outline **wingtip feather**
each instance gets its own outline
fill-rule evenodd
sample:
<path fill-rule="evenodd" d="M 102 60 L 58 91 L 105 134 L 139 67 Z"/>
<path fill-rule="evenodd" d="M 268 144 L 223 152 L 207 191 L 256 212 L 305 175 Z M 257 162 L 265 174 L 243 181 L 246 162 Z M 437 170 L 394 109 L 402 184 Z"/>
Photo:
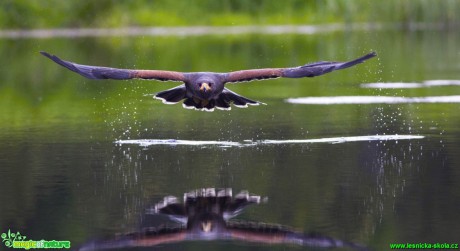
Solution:
<path fill-rule="evenodd" d="M 374 57 L 378 55 L 377 54 L 375 51 L 371 51 L 371 52 L 367 54 L 361 58 L 363 61 Z"/>
<path fill-rule="evenodd" d="M 52 58 L 57 56 L 55 56 L 50 54 L 44 51 L 39 51 L 40 54 L 50 59 L 54 59 Z"/>

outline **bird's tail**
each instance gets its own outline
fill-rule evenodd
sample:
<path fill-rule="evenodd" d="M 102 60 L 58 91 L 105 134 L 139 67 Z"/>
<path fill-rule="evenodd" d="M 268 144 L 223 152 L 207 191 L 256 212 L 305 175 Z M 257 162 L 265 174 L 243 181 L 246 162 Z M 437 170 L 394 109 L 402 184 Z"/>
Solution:
<path fill-rule="evenodd" d="M 265 104 L 260 102 L 249 99 L 239 95 L 225 88 L 222 92 L 217 98 L 208 100 L 203 100 L 196 98 L 186 96 L 186 89 L 185 84 L 177 87 L 156 93 L 154 96 L 154 98 L 162 100 L 166 104 L 175 104 L 184 99 L 183 107 L 189 109 L 194 109 L 208 111 L 212 111 L 216 108 L 222 110 L 230 110 L 232 102 L 236 107 L 245 108 L 249 105 L 254 105 Z"/>
<path fill-rule="evenodd" d="M 208 100 L 201 100 L 194 98 L 186 98 L 183 104 L 184 108 L 190 109 L 194 109 L 208 111 L 212 111 L 216 108 L 222 110 L 230 110 L 232 102 L 234 106 L 241 108 L 245 108 L 249 105 L 254 105 L 265 104 L 260 102 L 249 99 L 239 95 L 225 88 L 222 92 L 217 98 Z"/>

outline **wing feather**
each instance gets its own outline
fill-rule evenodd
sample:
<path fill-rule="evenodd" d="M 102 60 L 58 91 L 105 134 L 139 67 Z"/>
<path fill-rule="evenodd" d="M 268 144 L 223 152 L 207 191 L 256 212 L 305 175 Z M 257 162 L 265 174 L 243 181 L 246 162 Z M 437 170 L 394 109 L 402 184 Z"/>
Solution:
<path fill-rule="evenodd" d="M 283 72 L 283 68 L 267 68 L 263 69 L 258 69 L 244 70 L 227 73 L 226 82 L 240 82 L 256 80 L 260 80 L 272 78 L 277 78 L 282 77 Z"/>
<path fill-rule="evenodd" d="M 278 225 L 260 223 L 256 223 L 234 222 L 230 221 L 227 228 L 230 239 L 256 243 L 275 244 L 294 244 L 302 246 L 311 247 L 330 248 L 347 247 L 358 250 L 368 250 L 368 248 L 360 244 L 341 240 L 315 233 L 306 234 Z"/>
<path fill-rule="evenodd" d="M 92 241 L 84 244 L 77 249 L 80 251 L 87 251 L 106 250 L 111 249 L 115 250 L 138 247 L 153 247 L 159 245 L 181 242 L 186 240 L 187 234 L 185 229 L 181 228 L 152 228 L 146 230 L 142 232 L 136 232 L 124 235 L 119 236 L 113 239 L 101 240 Z"/>
<path fill-rule="evenodd" d="M 374 51 L 359 58 L 350 61 L 344 62 L 330 62 L 326 61 L 313 63 L 297 67 L 285 68 L 274 68 L 258 69 L 244 70 L 232 72 L 228 73 L 226 77 L 226 82 L 237 82 L 257 80 L 282 77 L 289 78 L 294 78 L 313 77 L 318 76 L 337 70 L 348 68 L 365 61 L 377 55 Z"/>
<path fill-rule="evenodd" d="M 56 56 L 45 52 L 39 52 L 43 55 L 47 57 L 56 63 L 62 66 L 87 78 L 92 79 L 108 79 L 123 80 L 136 78 L 145 79 L 153 79 L 161 81 L 186 81 L 186 78 L 184 74 L 180 72 L 171 71 L 153 70 L 145 70 L 123 69 L 96 66 L 84 65 L 79 64 L 63 60 Z"/>

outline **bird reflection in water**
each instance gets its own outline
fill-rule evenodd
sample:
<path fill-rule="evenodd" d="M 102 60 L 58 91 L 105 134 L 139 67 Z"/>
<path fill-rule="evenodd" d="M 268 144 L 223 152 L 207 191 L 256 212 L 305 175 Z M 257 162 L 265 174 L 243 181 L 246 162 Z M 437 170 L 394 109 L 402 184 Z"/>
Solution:
<path fill-rule="evenodd" d="M 245 190 L 232 197 L 232 189 L 228 188 L 222 189 L 207 188 L 192 191 L 184 194 L 184 203 L 180 202 L 178 198 L 169 195 L 146 212 L 149 214 L 164 215 L 176 223 L 170 226 L 148 227 L 140 231 L 119 236 L 109 240 L 95 241 L 83 245 L 79 250 L 101 250 L 137 247 L 151 247 L 164 244 L 176 243 L 185 241 L 226 240 L 265 244 L 290 244 L 302 246 L 328 248 L 335 248 L 346 247 L 358 250 L 368 250 L 366 247 L 353 243 L 336 239 L 318 234 L 305 234 L 277 224 L 270 224 L 259 222 L 245 222 L 232 219 L 241 213 L 246 206 L 253 204 L 258 204 L 266 200 L 257 195 L 250 194 Z"/>

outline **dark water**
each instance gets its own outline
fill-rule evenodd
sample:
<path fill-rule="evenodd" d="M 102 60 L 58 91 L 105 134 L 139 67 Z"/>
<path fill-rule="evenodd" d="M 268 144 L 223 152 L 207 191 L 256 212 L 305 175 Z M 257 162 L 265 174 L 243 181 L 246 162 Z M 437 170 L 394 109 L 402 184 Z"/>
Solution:
<path fill-rule="evenodd" d="M 115 37 L 0 40 L 0 57 L 3 63 L 0 76 L 0 232 L 17 231 L 33 240 L 69 240 L 76 246 L 90 240 L 136 230 L 145 223 L 145 209 L 170 194 L 182 198 L 183 192 L 202 187 L 231 187 L 235 192 L 245 190 L 268 198 L 268 202 L 247 208 L 239 219 L 288 225 L 302 232 L 316 232 L 339 239 L 360 243 L 379 250 L 389 249 L 389 243 L 460 243 L 458 217 L 460 205 L 460 106 L 458 97 L 445 97 L 460 95 L 460 33 L 430 30 L 426 31 L 395 31 L 337 32 L 314 35 L 226 35 L 183 37 Z M 180 104 L 166 105 L 145 95 L 174 87 L 174 83 L 139 81 L 91 81 L 65 70 L 38 54 L 41 49 L 79 63 L 129 68 L 152 68 L 185 71 L 227 71 L 249 68 L 293 66 L 321 60 L 348 60 L 372 50 L 378 51 L 379 57 L 356 67 L 312 79 L 280 79 L 228 86 L 231 90 L 268 105 L 208 113 L 183 109 Z M 224 249 L 299 249 L 291 245 L 260 245 L 229 242 L 187 242 L 158 248 L 179 250 Z M 287 98 L 320 97 L 329 102 L 290 103 Z M 394 88 L 376 88 L 362 83 L 404 83 Z M 352 96 L 347 103 L 336 96 Z M 450 80 L 434 84 L 425 84 L 433 80 Z"/>

